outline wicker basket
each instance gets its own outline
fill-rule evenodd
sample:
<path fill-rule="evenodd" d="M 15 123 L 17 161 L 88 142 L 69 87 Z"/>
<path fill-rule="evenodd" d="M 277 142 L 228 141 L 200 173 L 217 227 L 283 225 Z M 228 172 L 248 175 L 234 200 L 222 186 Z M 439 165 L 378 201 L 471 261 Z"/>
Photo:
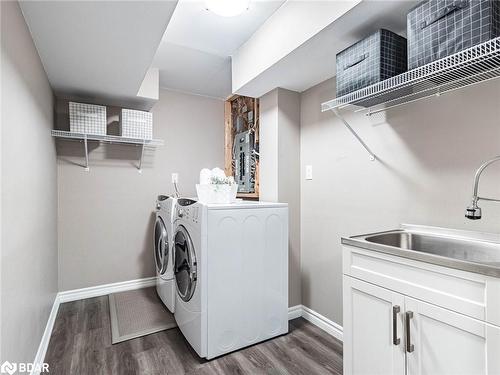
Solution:
<path fill-rule="evenodd" d="M 152 113 L 143 111 L 134 110 L 126 109 L 122 109 L 121 116 L 121 135 L 128 138 L 143 139 L 151 140 L 153 137 L 153 118 Z"/>
<path fill-rule="evenodd" d="M 73 102 L 69 102 L 70 131 L 78 133 L 102 135 L 106 135 L 106 127 L 107 123 L 106 116 L 106 108 L 105 106 L 90 104 Z"/>

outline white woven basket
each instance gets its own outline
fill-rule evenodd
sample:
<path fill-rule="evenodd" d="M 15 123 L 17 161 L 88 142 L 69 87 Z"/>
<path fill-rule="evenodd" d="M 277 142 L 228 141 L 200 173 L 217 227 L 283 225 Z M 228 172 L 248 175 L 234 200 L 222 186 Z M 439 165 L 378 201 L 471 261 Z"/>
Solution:
<path fill-rule="evenodd" d="M 121 116 L 121 134 L 123 137 L 139 139 L 147 139 L 149 140 L 153 138 L 153 118 L 152 113 L 143 111 L 134 110 L 126 109 L 122 109 Z"/>
<path fill-rule="evenodd" d="M 236 200 L 238 185 L 236 184 L 229 185 L 225 184 L 220 185 L 210 184 L 196 184 L 197 197 L 200 202 L 205 204 L 214 203 L 227 204 L 235 202 Z"/>
<path fill-rule="evenodd" d="M 69 102 L 70 130 L 72 132 L 88 134 L 106 135 L 106 127 L 107 123 L 106 118 L 106 108 L 105 106 L 90 104 L 73 102 Z"/>

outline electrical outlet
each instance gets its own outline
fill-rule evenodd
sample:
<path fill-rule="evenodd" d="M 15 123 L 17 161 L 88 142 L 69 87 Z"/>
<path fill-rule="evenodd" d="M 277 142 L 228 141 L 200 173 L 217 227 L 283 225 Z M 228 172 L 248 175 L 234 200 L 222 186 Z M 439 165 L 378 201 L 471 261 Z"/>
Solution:
<path fill-rule="evenodd" d="M 305 178 L 307 180 L 311 180 L 313 179 L 312 172 L 312 165 L 306 165 Z"/>
<path fill-rule="evenodd" d="M 172 182 L 172 183 L 176 183 L 174 184 L 178 183 L 178 173 L 173 173 L 171 174 Z"/>

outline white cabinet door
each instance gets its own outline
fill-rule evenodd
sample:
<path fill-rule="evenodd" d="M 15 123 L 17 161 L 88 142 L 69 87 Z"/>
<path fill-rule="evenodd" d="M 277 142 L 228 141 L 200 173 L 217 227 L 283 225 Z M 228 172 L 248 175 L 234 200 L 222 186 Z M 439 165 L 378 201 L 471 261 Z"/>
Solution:
<path fill-rule="evenodd" d="M 500 328 L 455 312 L 450 311 L 409 297 L 405 297 L 406 331 L 406 338 L 410 340 L 404 344 L 407 348 L 407 375 L 480 375 L 500 375 Z M 412 349 L 407 347 L 413 345 Z"/>
<path fill-rule="evenodd" d="M 404 305 L 404 296 L 386 289 L 344 275 L 343 280 L 344 315 L 343 319 L 344 325 L 344 374 L 349 375 L 353 374 L 358 375 L 366 374 L 375 375 L 405 375 L 405 360 L 403 327 L 402 320 Z"/>

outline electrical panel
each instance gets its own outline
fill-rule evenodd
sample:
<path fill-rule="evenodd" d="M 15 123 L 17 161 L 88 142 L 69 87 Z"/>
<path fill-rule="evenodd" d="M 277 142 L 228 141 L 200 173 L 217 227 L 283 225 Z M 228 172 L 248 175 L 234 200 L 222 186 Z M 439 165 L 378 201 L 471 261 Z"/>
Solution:
<path fill-rule="evenodd" d="M 226 173 L 233 176 L 238 186 L 239 197 L 254 199 L 258 198 L 259 180 L 258 172 L 259 170 L 259 110 L 258 99 L 238 95 L 226 102 L 225 111 L 226 124 L 225 165 Z"/>
<path fill-rule="evenodd" d="M 234 176 L 238 186 L 238 192 L 245 193 L 249 193 L 254 192 L 255 186 L 256 156 L 254 152 L 254 136 L 251 130 L 242 132 L 235 135 L 233 144 Z"/>

